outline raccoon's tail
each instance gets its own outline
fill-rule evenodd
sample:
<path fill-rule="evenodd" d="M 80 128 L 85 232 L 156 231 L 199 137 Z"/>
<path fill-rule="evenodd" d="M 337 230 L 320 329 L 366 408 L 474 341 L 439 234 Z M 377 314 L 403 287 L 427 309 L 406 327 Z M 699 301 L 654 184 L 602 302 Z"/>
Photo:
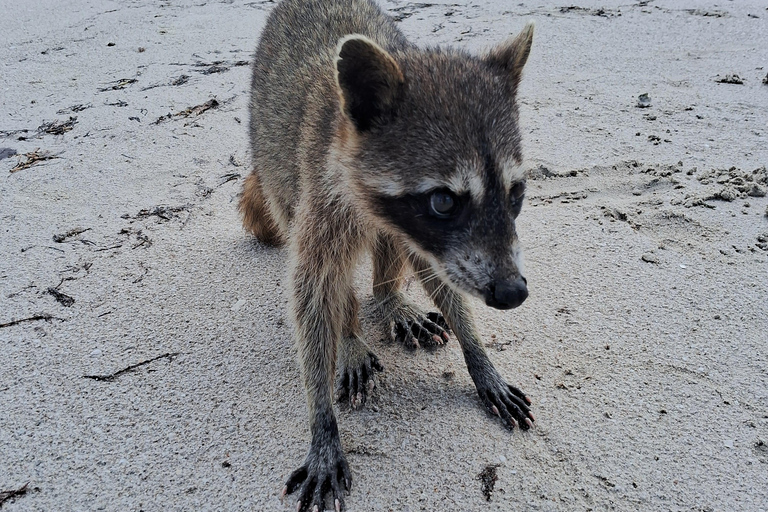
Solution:
<path fill-rule="evenodd" d="M 266 204 L 259 178 L 255 171 L 246 177 L 241 197 L 239 203 L 239 210 L 243 218 L 243 224 L 245 228 L 259 239 L 263 243 L 269 245 L 278 246 L 283 244 L 283 239 L 277 225 L 271 215 Z"/>

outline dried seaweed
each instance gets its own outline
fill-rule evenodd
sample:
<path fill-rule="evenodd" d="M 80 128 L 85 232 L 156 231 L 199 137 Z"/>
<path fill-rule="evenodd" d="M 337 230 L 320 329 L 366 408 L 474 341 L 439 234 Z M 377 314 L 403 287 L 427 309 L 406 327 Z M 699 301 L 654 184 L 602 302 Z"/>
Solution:
<path fill-rule="evenodd" d="M 491 501 L 491 500 L 495 485 L 498 479 L 497 472 L 498 465 L 487 465 L 477 477 L 478 480 L 480 480 L 482 488 L 481 489 L 486 501 Z"/>
<path fill-rule="evenodd" d="M 18 164 L 9 171 L 13 173 L 29 168 L 39 162 L 58 158 L 58 156 L 48 153 L 50 152 L 42 151 L 38 148 L 33 151 L 20 156 Z M 20 158 L 25 157 L 25 161 Z"/>
<path fill-rule="evenodd" d="M 141 89 L 143 91 L 144 91 L 160 87 L 171 86 L 180 86 L 185 84 L 189 82 L 190 76 L 183 74 L 179 76 L 172 79 L 166 83 L 159 83 L 150 85 Z"/>
<path fill-rule="evenodd" d="M 80 112 L 93 107 L 93 105 L 89 103 L 90 104 L 77 104 L 67 108 L 58 110 L 57 114 L 61 115 L 65 114 L 74 113 Z"/>
<path fill-rule="evenodd" d="M 717 83 L 743 85 L 744 81 L 736 74 L 731 75 L 727 75 L 723 77 L 716 80 Z"/>
<path fill-rule="evenodd" d="M 72 130 L 77 121 L 77 116 L 72 116 L 66 121 L 61 121 L 57 120 L 49 122 L 45 122 L 36 129 L 39 134 L 46 134 L 61 135 Z"/>
<path fill-rule="evenodd" d="M 115 90 L 121 90 L 132 84 L 139 82 L 137 79 L 133 79 L 123 78 L 110 83 L 107 87 L 98 89 L 99 92 L 105 92 Z"/>
<path fill-rule="evenodd" d="M 46 292 L 51 295 L 62 305 L 66 307 L 71 307 L 75 302 L 74 298 L 62 292 L 58 291 L 58 289 L 53 287 L 49 287 Z"/>
<path fill-rule="evenodd" d="M 160 117 L 152 124 L 160 124 L 175 117 L 197 117 L 209 110 L 217 108 L 221 105 L 216 99 L 212 99 L 203 104 L 188 108 L 183 111 L 172 114 L 170 113 Z"/>
<path fill-rule="evenodd" d="M 190 205 L 175 206 L 175 207 L 161 205 L 141 210 L 133 217 L 128 214 L 121 215 L 121 218 L 128 219 L 141 219 L 155 216 L 163 220 L 170 220 L 177 217 L 176 213 L 190 210 Z"/>

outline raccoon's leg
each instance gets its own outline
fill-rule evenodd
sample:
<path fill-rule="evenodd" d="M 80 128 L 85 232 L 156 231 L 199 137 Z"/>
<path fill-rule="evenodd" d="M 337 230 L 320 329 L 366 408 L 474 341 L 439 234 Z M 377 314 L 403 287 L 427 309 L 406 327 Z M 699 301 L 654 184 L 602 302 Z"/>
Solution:
<path fill-rule="evenodd" d="M 433 347 L 444 344 L 449 338 L 447 330 L 448 326 L 441 315 L 435 312 L 425 313 L 419 308 L 409 302 L 400 291 L 406 261 L 404 250 L 389 236 L 380 233 L 375 244 L 373 256 L 374 275 L 373 292 L 377 307 L 393 340 L 401 342 L 407 347 L 415 349 L 421 346 Z"/>
<path fill-rule="evenodd" d="M 262 242 L 269 245 L 282 245 L 283 240 L 278 228 L 268 209 L 263 193 L 261 182 L 255 170 L 245 180 L 242 194 L 239 203 L 239 210 L 243 218 L 243 224 L 246 229 L 254 235 Z"/>
<path fill-rule="evenodd" d="M 298 491 L 298 511 L 325 510 L 325 497 L 330 494 L 338 510 L 344 506 L 344 489 L 350 489 L 351 475 L 341 445 L 337 423 L 333 410 L 333 387 L 337 354 L 337 344 L 342 336 L 348 299 L 353 293 L 352 278 L 354 267 L 364 239 L 349 211 L 341 205 L 327 202 L 325 198 L 307 197 L 300 202 L 291 236 L 290 284 L 298 350 L 309 409 L 310 428 L 312 437 L 311 447 L 303 465 L 291 474 L 283 491 L 283 495 Z"/>
<path fill-rule="evenodd" d="M 343 331 L 343 336 L 340 342 L 338 352 L 338 360 L 337 399 L 342 402 L 347 400 L 353 409 L 362 407 L 375 386 L 374 373 L 384 370 L 377 357 L 363 341 L 358 315 L 359 304 L 354 294 L 349 294 L 347 301 Z"/>
<path fill-rule="evenodd" d="M 470 310 L 463 297 L 448 286 L 443 284 L 440 280 L 425 278 L 421 280 L 424 287 L 441 311 L 460 342 L 468 370 L 481 399 L 490 412 L 500 417 L 510 429 L 518 425 L 525 430 L 531 427 L 534 418 L 529 409 L 530 401 L 521 390 L 508 384 L 495 368 L 483 348 L 476 331 Z M 427 275 L 431 268 L 429 264 L 420 257 L 415 256 L 410 258 L 415 270 L 421 275 Z"/>

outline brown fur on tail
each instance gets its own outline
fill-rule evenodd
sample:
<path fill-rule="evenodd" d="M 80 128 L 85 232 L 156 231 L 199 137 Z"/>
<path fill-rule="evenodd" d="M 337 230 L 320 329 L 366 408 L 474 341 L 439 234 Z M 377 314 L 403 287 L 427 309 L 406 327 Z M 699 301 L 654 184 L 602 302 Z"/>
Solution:
<path fill-rule="evenodd" d="M 283 240 L 277 226 L 268 210 L 263 193 L 261 184 L 258 175 L 253 171 L 245 180 L 242 193 L 239 204 L 239 210 L 243 218 L 243 224 L 246 229 L 258 238 L 258 240 L 265 244 L 278 246 L 283 244 Z"/>

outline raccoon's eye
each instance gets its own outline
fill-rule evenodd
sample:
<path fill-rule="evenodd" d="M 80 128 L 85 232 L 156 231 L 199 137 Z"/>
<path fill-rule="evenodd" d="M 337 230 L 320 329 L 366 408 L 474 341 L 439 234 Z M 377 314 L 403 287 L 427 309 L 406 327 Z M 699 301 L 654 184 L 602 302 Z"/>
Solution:
<path fill-rule="evenodd" d="M 453 215 L 457 209 L 458 201 L 456 197 L 451 192 L 443 190 L 439 190 L 432 193 L 430 197 L 430 213 L 434 216 L 440 218 L 447 218 Z"/>
<path fill-rule="evenodd" d="M 516 202 L 520 200 L 524 195 L 526 186 L 524 181 L 513 184 L 510 190 L 510 199 L 512 202 Z"/>

